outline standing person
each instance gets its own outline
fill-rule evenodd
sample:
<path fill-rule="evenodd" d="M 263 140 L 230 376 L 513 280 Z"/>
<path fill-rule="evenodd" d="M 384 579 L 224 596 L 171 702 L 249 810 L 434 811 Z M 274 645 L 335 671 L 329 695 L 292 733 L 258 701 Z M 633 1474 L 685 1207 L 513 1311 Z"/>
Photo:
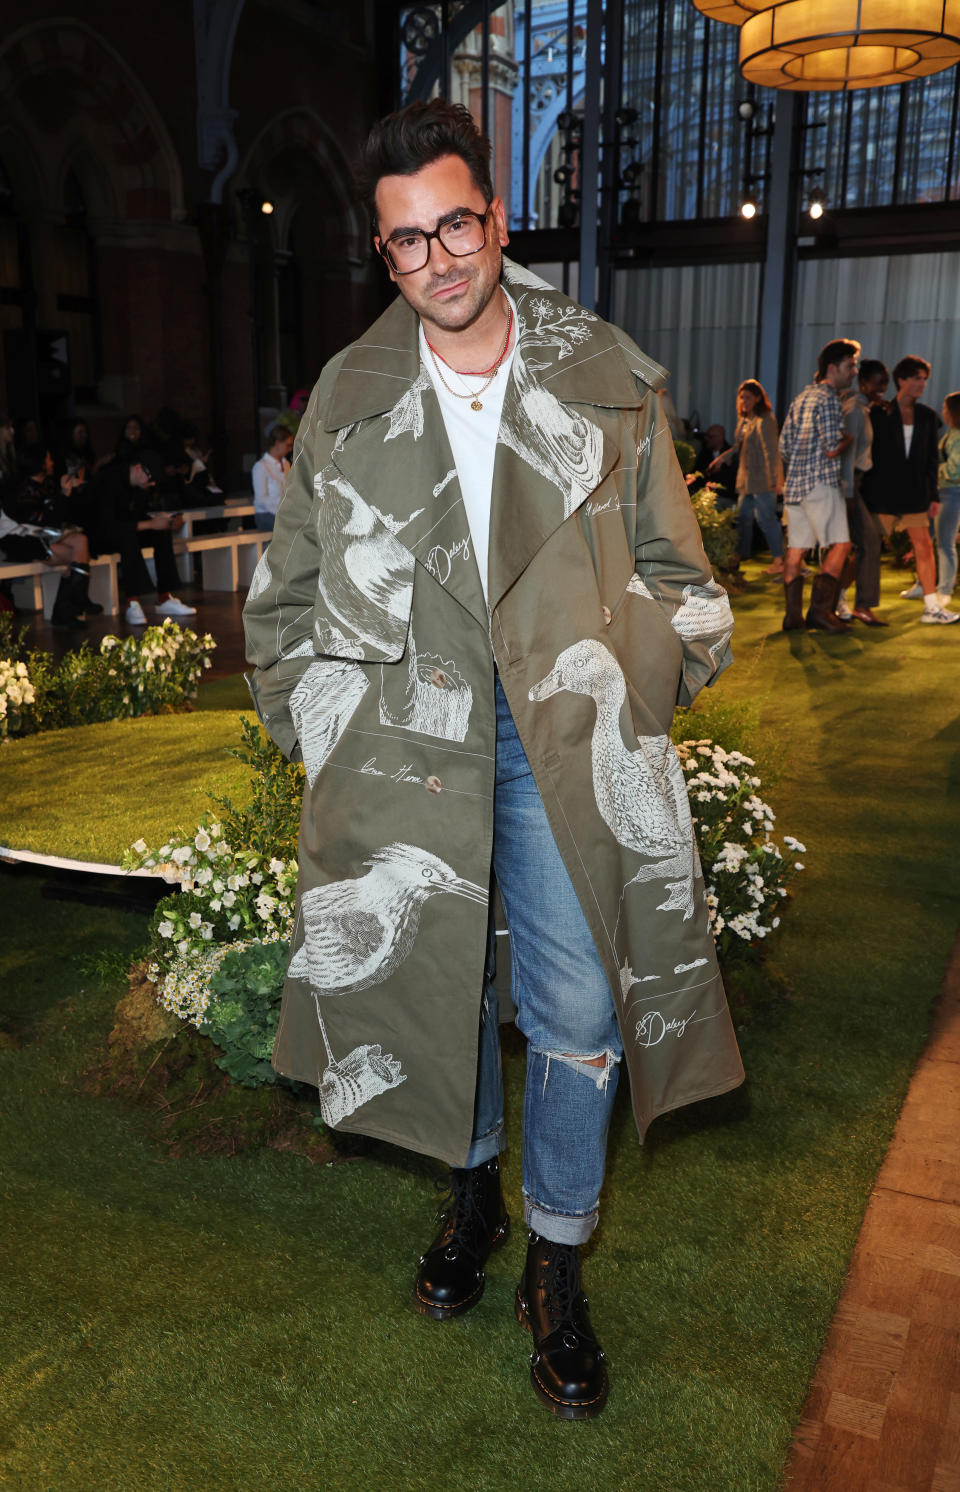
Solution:
<path fill-rule="evenodd" d="M 365 146 L 363 177 L 374 220 L 374 244 L 399 295 L 381 319 L 325 368 L 305 414 L 271 543 L 256 571 L 244 613 L 260 719 L 284 751 L 305 761 L 307 783 L 300 844 L 300 886 L 274 1066 L 318 1085 L 325 1121 L 442 1158 L 452 1166 L 449 1208 L 415 1275 L 415 1308 L 438 1321 L 460 1316 L 482 1297 L 486 1259 L 510 1227 L 498 1179 L 504 1127 L 489 891 L 495 874 L 511 935 L 512 993 L 528 1047 L 523 1146 L 524 1219 L 531 1232 L 515 1310 L 534 1338 L 531 1386 L 555 1415 L 586 1419 L 602 1410 L 608 1376 L 582 1291 L 578 1250 L 596 1227 L 608 1128 L 621 1057 L 626 1058 L 640 1133 L 659 1112 L 736 1087 L 743 1073 L 719 976 L 682 774 L 668 736 L 672 713 L 729 662 L 730 605 L 711 574 L 656 390 L 666 376 L 619 331 L 505 258 L 506 212 L 490 181 L 490 148 L 466 109 L 441 99 L 412 105 L 376 124 Z"/>
<path fill-rule="evenodd" d="M 783 628 L 790 631 L 804 626 L 835 632 L 849 632 L 849 626 L 835 615 L 842 571 L 851 547 L 845 506 L 841 488 L 840 457 L 851 440 L 845 431 L 839 393 L 848 387 L 856 375 L 860 344 L 850 339 L 838 339 L 826 344 L 819 354 L 815 380 L 793 399 L 781 432 L 780 451 L 786 465 L 785 514 L 787 529 L 787 550 L 784 574 L 786 604 Z M 817 545 L 827 551 L 819 574 L 814 578 L 810 607 L 803 618 L 803 566 L 805 551 Z"/>
<path fill-rule="evenodd" d="M 273 530 L 276 514 L 290 467 L 289 456 L 294 444 L 294 435 L 281 424 L 274 424 L 268 432 L 266 452 L 252 468 L 251 477 L 254 494 L 254 516 L 256 527 L 263 532 Z"/>
<path fill-rule="evenodd" d="M 936 523 L 938 551 L 938 599 L 941 606 L 946 609 L 955 584 L 957 569 L 956 541 L 960 522 L 960 390 L 945 396 L 942 409 L 943 420 L 947 428 L 939 444 L 938 486 L 939 508 Z"/>
<path fill-rule="evenodd" d="M 848 556 L 841 579 L 840 603 L 837 610 L 843 620 L 855 618 L 870 626 L 887 626 L 887 622 L 876 615 L 874 609 L 880 602 L 880 567 L 883 532 L 863 499 L 863 485 L 873 465 L 871 407 L 876 404 L 885 407 L 884 395 L 889 384 L 889 372 L 881 360 L 865 359 L 860 364 L 857 387 L 844 390 L 841 396 L 845 427 L 851 441 L 842 456 L 842 469 L 849 530 L 856 553 Z M 856 577 L 855 603 L 852 612 L 845 604 L 844 588 Z"/>
<path fill-rule="evenodd" d="M 754 518 L 758 522 L 770 550 L 772 562 L 765 573 L 778 576 L 783 570 L 783 538 L 776 510 L 776 496 L 783 488 L 783 471 L 778 446 L 778 428 L 770 401 L 762 385 L 757 380 L 749 379 L 741 383 L 737 397 L 738 420 L 732 445 L 709 464 L 708 473 L 713 473 L 739 456 L 736 479 L 738 544 L 740 561 L 749 559 L 752 551 Z"/>
<path fill-rule="evenodd" d="M 893 369 L 897 397 L 886 406 L 876 404 L 871 407 L 873 467 L 863 487 L 864 500 L 888 536 L 900 527 L 908 534 L 913 546 L 918 579 L 915 585 L 900 593 L 905 598 L 923 600 L 922 623 L 947 625 L 960 621 L 960 613 L 949 611 L 938 598 L 936 565 L 929 524 L 938 514 L 938 421 L 934 410 L 919 402 L 931 373 L 930 364 L 921 357 L 909 356 L 902 358 Z"/>

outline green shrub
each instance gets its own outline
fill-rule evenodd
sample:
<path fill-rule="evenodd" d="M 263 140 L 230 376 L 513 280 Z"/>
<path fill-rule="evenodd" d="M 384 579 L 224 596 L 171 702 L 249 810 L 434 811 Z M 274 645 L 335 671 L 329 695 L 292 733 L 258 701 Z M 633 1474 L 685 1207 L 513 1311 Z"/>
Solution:
<path fill-rule="evenodd" d="M 249 1087 L 279 1081 L 270 1061 L 279 1018 L 284 978 L 289 955 L 289 943 L 281 940 L 270 944 L 254 943 L 229 949 L 209 982 L 210 999 L 202 1021 L 197 1023 L 197 1029 L 208 1036 L 223 1052 L 216 1064 L 238 1082 Z"/>

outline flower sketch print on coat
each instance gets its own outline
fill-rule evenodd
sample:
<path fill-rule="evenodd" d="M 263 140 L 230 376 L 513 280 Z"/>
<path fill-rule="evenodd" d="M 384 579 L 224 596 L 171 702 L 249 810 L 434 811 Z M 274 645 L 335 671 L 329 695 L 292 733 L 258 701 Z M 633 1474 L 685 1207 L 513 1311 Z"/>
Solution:
<path fill-rule="evenodd" d="M 487 607 L 438 400 L 420 362 L 417 317 L 402 298 L 325 369 L 301 424 L 287 489 L 245 612 L 254 697 L 262 722 L 288 755 L 302 755 L 307 770 L 296 927 L 274 1059 L 279 1072 L 320 1084 L 329 1120 L 462 1165 L 472 1130 L 493 831 L 496 666 L 554 833 L 611 983 L 640 1134 L 658 1112 L 735 1087 L 743 1075 L 718 972 L 683 781 L 667 736 L 676 702 L 686 703 L 729 662 L 730 606 L 712 578 L 656 393 L 664 375 L 620 332 L 505 259 L 503 281 L 518 306 L 518 342 L 494 462 Z"/>

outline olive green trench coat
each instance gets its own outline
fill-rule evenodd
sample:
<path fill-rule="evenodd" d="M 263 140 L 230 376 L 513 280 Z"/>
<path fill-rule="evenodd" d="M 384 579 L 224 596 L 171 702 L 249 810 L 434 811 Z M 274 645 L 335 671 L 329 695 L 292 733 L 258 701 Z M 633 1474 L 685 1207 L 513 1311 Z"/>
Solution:
<path fill-rule="evenodd" d="M 620 1023 L 639 1134 L 660 1112 L 734 1088 L 744 1077 L 716 962 L 682 772 L 668 737 L 672 714 L 727 664 L 732 620 L 726 594 L 714 582 L 656 392 L 665 375 L 620 332 L 506 259 L 502 276 L 518 307 L 518 341 L 501 420 L 493 475 L 487 610 L 440 407 L 419 357 L 417 317 L 402 298 L 324 370 L 305 412 L 272 540 L 254 576 L 245 609 L 252 691 L 261 721 L 284 752 L 306 764 L 298 901 L 274 1065 L 283 1074 L 318 1085 L 326 1121 L 462 1165 L 471 1138 L 491 871 L 495 742 L 494 673 L 497 669 L 556 838 L 607 972 Z"/>

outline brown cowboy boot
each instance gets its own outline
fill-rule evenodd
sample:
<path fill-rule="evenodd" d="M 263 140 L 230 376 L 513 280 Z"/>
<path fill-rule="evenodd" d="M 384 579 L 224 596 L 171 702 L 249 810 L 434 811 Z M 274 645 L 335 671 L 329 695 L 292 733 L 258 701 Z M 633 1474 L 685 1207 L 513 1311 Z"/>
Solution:
<path fill-rule="evenodd" d="M 824 630 L 834 633 L 848 633 L 851 629 L 850 625 L 836 616 L 835 611 L 840 589 L 840 580 L 822 570 L 814 579 L 811 598 L 811 603 L 806 615 L 806 625 L 809 630 Z"/>
<path fill-rule="evenodd" d="M 802 573 L 784 584 L 785 600 L 786 607 L 782 625 L 783 630 L 793 630 L 802 629 L 804 625 L 803 606 L 804 579 Z"/>

